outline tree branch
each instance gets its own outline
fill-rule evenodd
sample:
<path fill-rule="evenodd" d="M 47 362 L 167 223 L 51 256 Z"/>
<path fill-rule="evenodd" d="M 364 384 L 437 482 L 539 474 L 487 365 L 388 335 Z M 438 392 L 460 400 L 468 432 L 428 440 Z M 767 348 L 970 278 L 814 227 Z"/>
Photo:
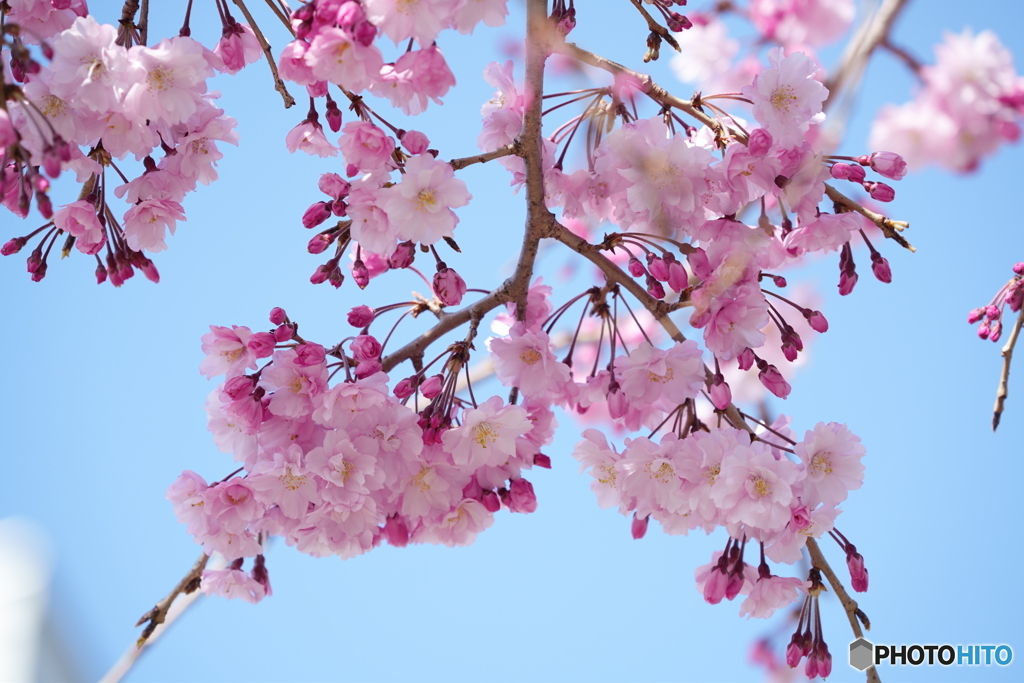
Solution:
<path fill-rule="evenodd" d="M 815 539 L 809 537 L 806 544 L 811 560 L 812 566 L 820 570 L 825 576 L 844 609 L 850 622 L 855 638 L 863 638 L 863 633 L 860 622 L 863 621 L 865 629 L 870 630 L 870 623 L 866 616 L 859 608 L 857 603 L 847 592 L 821 551 Z M 870 666 L 866 672 L 868 683 L 880 683 L 880 679 L 874 666 Z"/>
<path fill-rule="evenodd" d="M 681 52 L 680 46 L 670 31 L 658 23 L 643 6 L 639 0 L 630 0 L 635 7 L 646 20 L 649 30 L 658 35 L 672 46 L 677 52 Z"/>
<path fill-rule="evenodd" d="M 198 592 L 200 578 L 209 560 L 209 556 L 204 552 L 189 571 L 166 597 L 159 602 L 139 620 L 136 627 L 148 622 L 138 640 L 125 651 L 121 657 L 101 679 L 99 683 L 117 683 L 131 668 L 144 651 L 146 647 L 156 641 L 162 633 L 167 628 L 202 594 Z M 175 599 L 182 595 L 180 601 Z"/>
<path fill-rule="evenodd" d="M 289 108 L 295 105 L 295 101 L 288 91 L 278 72 L 276 63 L 273 57 L 271 47 L 246 6 L 243 0 L 232 0 L 242 12 L 253 31 L 263 51 L 270 68 L 275 85 L 275 89 L 280 93 L 283 99 L 285 108 Z"/>
<path fill-rule="evenodd" d="M 557 40 L 553 45 L 553 51 L 606 71 L 614 75 L 624 76 L 637 82 L 641 91 L 664 106 L 676 108 L 714 130 L 722 128 L 719 122 L 694 106 L 692 101 L 683 100 L 671 94 L 657 83 L 648 75 L 631 70 L 622 65 L 583 49 L 572 43 Z M 737 140 L 745 142 L 747 137 L 743 132 L 729 128 L 729 133 Z"/>
<path fill-rule="evenodd" d="M 447 163 L 455 170 L 460 170 L 468 166 L 479 163 L 484 163 L 507 156 L 513 155 L 522 156 L 521 143 L 517 141 L 490 152 L 481 154 L 452 160 Z"/>
<path fill-rule="evenodd" d="M 850 83 L 855 87 L 859 82 L 869 59 L 876 48 L 886 42 L 891 27 L 908 0 L 883 0 L 881 5 L 872 17 L 863 23 L 856 34 L 846 46 L 839 65 L 825 84 L 830 93 L 828 101 L 825 103 L 826 109 L 837 99 L 834 95 Z"/>
<path fill-rule="evenodd" d="M 887 238 L 892 239 L 905 248 L 912 252 L 916 252 L 915 248 L 897 232 L 909 228 L 909 223 L 904 221 L 895 221 L 883 215 L 870 210 L 864 207 L 859 203 L 843 194 L 830 185 L 825 183 L 826 193 L 834 202 L 841 204 L 871 220 L 883 233 Z"/>
<path fill-rule="evenodd" d="M 1024 306 L 1022 306 L 1020 313 L 1002 350 L 1003 364 L 994 409 L 992 424 L 993 432 L 998 428 L 1004 407 L 1005 400 L 1008 396 L 1008 382 L 1013 351 L 1024 322 Z"/>

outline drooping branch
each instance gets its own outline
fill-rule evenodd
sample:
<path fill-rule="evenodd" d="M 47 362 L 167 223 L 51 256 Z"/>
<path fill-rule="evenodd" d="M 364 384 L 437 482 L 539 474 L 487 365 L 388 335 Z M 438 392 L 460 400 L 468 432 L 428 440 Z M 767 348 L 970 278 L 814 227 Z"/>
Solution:
<path fill-rule="evenodd" d="M 814 538 L 807 538 L 807 547 L 811 560 L 812 566 L 820 570 L 825 576 L 847 615 L 855 638 L 863 638 L 862 622 L 865 629 L 870 630 L 870 622 L 857 603 L 848 593 L 840 580 L 825 558 Z M 868 683 L 880 683 L 880 679 L 876 670 L 872 665 L 866 672 Z"/>
<path fill-rule="evenodd" d="M 232 0 L 238 6 L 252 29 L 263 51 L 271 71 L 275 85 L 275 89 L 280 93 L 283 99 L 285 108 L 289 108 L 295 105 L 295 101 L 288 91 L 278 72 L 277 66 L 273 56 L 271 47 L 246 6 L 243 0 Z"/>
<path fill-rule="evenodd" d="M 876 212 L 870 210 L 840 192 L 830 185 L 825 183 L 826 193 L 833 202 L 839 203 L 871 220 L 883 233 L 886 237 L 895 241 L 900 245 L 913 252 L 917 250 L 898 232 L 909 228 L 909 223 L 904 221 L 896 221 Z"/>
<path fill-rule="evenodd" d="M 1008 396 L 1008 383 L 1013 352 L 1024 322 L 1024 307 L 1022 307 L 1020 313 L 1002 350 L 1003 362 L 992 421 L 993 432 L 998 428 L 1004 408 L 1005 401 Z"/>
<path fill-rule="evenodd" d="M 459 170 L 468 166 L 479 163 L 485 163 L 503 157 L 513 155 L 522 156 L 522 147 L 520 142 L 517 141 L 490 152 L 467 157 L 454 159 L 448 162 L 451 167 L 455 170 Z"/>
<path fill-rule="evenodd" d="M 670 31 L 658 23 L 653 17 L 643 6 L 639 0 L 630 0 L 634 6 L 646 20 L 649 30 L 659 36 L 675 49 L 677 52 L 681 52 L 680 46 Z"/>

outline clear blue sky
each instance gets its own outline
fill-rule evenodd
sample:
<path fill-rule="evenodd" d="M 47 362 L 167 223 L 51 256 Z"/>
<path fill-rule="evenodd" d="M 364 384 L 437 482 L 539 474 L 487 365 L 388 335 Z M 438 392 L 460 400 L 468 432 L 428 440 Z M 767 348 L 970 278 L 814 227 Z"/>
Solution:
<path fill-rule="evenodd" d="M 36 519 L 52 536 L 58 560 L 53 599 L 59 628 L 84 663 L 86 678 L 97 679 L 137 635 L 134 622 L 176 583 L 200 553 L 162 495 L 181 470 L 194 469 L 214 481 L 235 468 L 207 433 L 202 405 L 213 385 L 199 375 L 199 338 L 210 324 L 264 326 L 269 308 L 283 305 L 308 337 L 329 343 L 349 333 L 343 314 L 356 303 L 385 304 L 423 287 L 405 274 L 374 283 L 363 295 L 348 281 L 340 291 L 307 283 L 319 260 L 307 254 L 299 216 L 318 196 L 315 179 L 341 162 L 286 154 L 283 135 L 304 117 L 304 104 L 285 112 L 261 62 L 213 84 L 224 92 L 222 106 L 240 121 L 241 148 L 225 146 L 219 181 L 187 199 L 188 219 L 156 261 L 164 279 L 157 287 L 137 277 L 120 290 L 93 285 L 89 261 L 79 256 L 52 265 L 44 283 L 29 282 L 21 256 L 0 260 L 0 316 L 8 330 L 3 406 L 0 517 L 15 513 Z M 579 431 L 565 418 L 557 441 L 547 449 L 555 468 L 530 474 L 541 503 L 535 515 L 501 514 L 472 548 L 385 547 L 353 560 L 312 559 L 278 542 L 267 558 L 275 595 L 258 605 L 204 598 L 140 661 L 129 681 L 428 680 L 756 680 L 762 675 L 745 662 L 749 644 L 782 622 L 739 619 L 737 603 L 708 606 L 693 587 L 693 570 L 724 544 L 725 535 L 668 537 L 653 527 L 641 542 L 630 539 L 628 519 L 600 509 L 570 453 Z M 866 486 L 851 495 L 837 524 L 866 558 L 872 586 L 860 601 L 873 623 L 872 641 L 890 643 L 1009 643 L 1024 661 L 1020 622 L 1024 601 L 1014 578 L 1020 563 L 1020 483 L 1024 478 L 1024 364 L 1017 368 L 1001 430 L 993 436 L 988 423 L 1000 364 L 997 345 L 977 340 L 965 320 L 967 310 L 988 301 L 1015 261 L 1024 259 L 1024 238 L 1016 209 L 1024 150 L 1012 145 L 984 162 L 981 172 L 965 178 L 930 169 L 901 181 L 892 214 L 911 223 L 914 255 L 883 245 L 895 275 L 891 286 L 873 281 L 861 256 L 862 279 L 852 297 L 837 297 L 835 257 L 808 268 L 807 277 L 821 277 L 830 331 L 815 342 L 810 367 L 801 374 L 788 401 L 773 403 L 803 430 L 820 420 L 846 422 L 868 447 Z M 455 233 L 465 255 L 449 261 L 473 287 L 493 287 L 505 276 L 522 227 L 523 202 L 507 193 L 508 174 L 493 164 L 461 172 L 474 196 Z M 522 12 L 514 1 L 511 25 L 465 38 L 446 31 L 440 43 L 460 82 L 443 109 L 432 106 L 416 123 L 446 159 L 475 153 L 479 106 L 493 93 L 479 73 L 521 29 Z M 995 29 L 1024 68 L 1023 11 L 1013 2 L 913 3 L 896 26 L 895 38 L 927 62 L 944 29 Z M 640 65 L 645 30 L 626 2 L 580 5 L 577 42 L 627 64 Z M 870 116 L 880 102 L 908 100 L 913 80 L 897 62 L 882 54 L 867 73 L 865 93 L 843 151 L 865 153 Z M 863 680 L 843 660 L 850 630 L 836 600 L 824 601 L 825 633 L 836 659 L 832 681 Z M 1021 680 L 1018 662 L 1008 669 L 902 669 L 899 680 Z M 151 35 L 174 34 L 184 3 L 154 3 Z M 197 2 L 194 36 L 213 44 L 212 5 Z M 657 80 L 687 96 L 664 60 L 649 67 Z M 113 23 L 121 3 L 93 2 L 96 18 Z M 21 234 L 22 224 L 5 213 L 0 238 Z M 552 274 L 567 256 L 552 249 L 541 261 Z M 824 542 L 827 555 L 841 568 L 843 554 Z M 283 31 L 271 28 L 274 47 L 284 46 Z"/>

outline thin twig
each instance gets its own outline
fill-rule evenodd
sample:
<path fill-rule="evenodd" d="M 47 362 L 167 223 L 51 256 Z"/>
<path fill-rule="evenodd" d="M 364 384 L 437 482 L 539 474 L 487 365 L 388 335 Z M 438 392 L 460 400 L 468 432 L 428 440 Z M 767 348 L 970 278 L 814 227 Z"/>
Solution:
<path fill-rule="evenodd" d="M 861 627 L 861 620 L 865 621 L 863 626 L 870 631 L 869 622 L 860 609 L 856 601 L 848 594 L 843 585 L 823 555 L 815 539 L 808 538 L 806 544 L 811 560 L 812 566 L 820 570 L 825 576 L 846 613 L 851 625 L 855 638 L 863 638 L 863 631 Z M 880 683 L 880 679 L 873 665 L 866 672 L 868 683 Z"/>
<path fill-rule="evenodd" d="M 904 63 L 912 73 L 920 79 L 922 75 L 921 71 L 923 67 L 922 63 L 906 49 L 892 43 L 890 39 L 887 37 L 880 45 Z"/>
<path fill-rule="evenodd" d="M 141 44 L 144 46 L 148 44 L 149 5 L 149 0 L 142 0 L 140 18 L 137 27 L 139 31 Z"/>
<path fill-rule="evenodd" d="M 264 53 L 270 68 L 275 85 L 275 89 L 280 93 L 283 99 L 285 108 L 289 108 L 295 105 L 295 101 L 288 91 L 284 83 L 279 75 L 276 63 L 273 57 L 271 47 L 246 6 L 243 0 L 232 0 L 242 12 L 253 31 Z"/>
<path fill-rule="evenodd" d="M 517 141 L 490 152 L 462 158 L 453 159 L 447 163 L 455 170 L 459 170 L 468 166 L 479 163 L 483 163 L 503 157 L 513 155 L 521 155 L 521 146 Z"/>
<path fill-rule="evenodd" d="M 291 23 L 287 15 L 285 15 L 276 3 L 272 0 L 265 0 L 267 4 L 286 28 L 294 35 L 294 30 L 291 25 Z"/>
<path fill-rule="evenodd" d="M 909 228 L 909 223 L 904 221 L 895 221 L 883 215 L 870 210 L 864 207 L 859 203 L 843 194 L 827 183 L 825 185 L 827 195 L 835 202 L 841 204 L 871 220 L 883 233 L 887 238 L 892 239 L 905 248 L 915 253 L 916 250 L 899 232 Z"/>
<path fill-rule="evenodd" d="M 639 0 L 630 0 L 636 8 L 646 20 L 649 30 L 659 35 L 674 48 L 677 52 L 681 52 L 680 46 L 670 31 L 658 23 L 643 6 Z"/>
<path fill-rule="evenodd" d="M 189 571 L 170 593 L 140 619 L 137 626 L 147 623 L 143 633 L 134 644 L 130 646 L 104 676 L 99 683 L 116 683 L 122 679 L 149 645 L 153 644 L 166 629 L 197 599 L 202 595 L 197 589 L 203 571 L 209 560 L 209 556 L 204 552 Z"/>
<path fill-rule="evenodd" d="M 1004 407 L 1004 403 L 1008 395 L 1008 382 L 1013 351 L 1024 322 L 1024 306 L 1022 306 L 1020 313 L 1002 350 L 1003 364 L 994 409 L 992 424 L 993 432 L 998 428 Z"/>

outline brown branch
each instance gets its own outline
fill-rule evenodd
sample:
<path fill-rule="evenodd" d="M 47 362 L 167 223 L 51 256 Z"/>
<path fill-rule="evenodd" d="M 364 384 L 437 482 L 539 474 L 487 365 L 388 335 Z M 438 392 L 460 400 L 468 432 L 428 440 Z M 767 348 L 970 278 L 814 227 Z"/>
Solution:
<path fill-rule="evenodd" d="M 522 154 L 521 149 L 521 144 L 517 141 L 490 152 L 462 158 L 453 159 L 447 163 L 455 170 L 459 170 L 468 166 L 479 163 L 483 163 L 507 156 L 514 155 L 520 156 Z"/>
<path fill-rule="evenodd" d="M 896 221 L 866 208 L 859 203 L 843 194 L 830 185 L 825 183 L 826 193 L 833 202 L 841 204 L 871 220 L 883 233 L 886 237 L 895 241 L 902 246 L 912 252 L 917 251 L 899 232 L 909 228 L 909 223 L 904 221 Z"/>
<path fill-rule="evenodd" d="M 646 20 L 649 30 L 658 35 L 672 46 L 677 52 L 681 52 L 680 46 L 670 31 L 658 23 L 643 6 L 639 0 L 630 0 L 635 7 Z"/>
<path fill-rule="evenodd" d="M 847 592 L 838 577 L 825 558 L 814 538 L 808 538 L 806 544 L 811 560 L 812 566 L 820 570 L 826 577 L 833 591 L 839 600 L 850 622 L 855 638 L 863 638 L 863 631 L 861 627 L 861 621 L 863 621 L 865 629 L 870 630 L 870 623 L 866 616 L 859 608 L 857 603 Z M 874 666 L 870 666 L 866 672 L 868 683 L 880 683 L 880 679 Z"/>
<path fill-rule="evenodd" d="M 879 45 L 888 51 L 905 64 L 911 72 L 920 79 L 923 66 L 921 62 L 906 49 L 892 43 L 887 36 Z"/>
<path fill-rule="evenodd" d="M 634 79 L 639 85 L 641 91 L 664 106 L 676 108 L 714 130 L 720 130 L 721 126 L 715 119 L 694 106 L 692 100 L 684 100 L 671 94 L 657 83 L 648 75 L 634 71 L 622 65 L 583 49 L 572 43 L 557 40 L 553 45 L 554 51 L 613 74 Z M 729 133 L 737 140 L 745 142 L 747 137 L 743 132 L 730 128 Z"/>
<path fill-rule="evenodd" d="M 266 0 L 266 3 L 286 28 L 294 37 L 294 30 L 291 25 L 289 18 L 273 0 Z"/>
<path fill-rule="evenodd" d="M 826 109 L 838 98 L 834 96 L 849 83 L 856 87 L 872 54 L 876 48 L 886 42 L 890 30 L 899 14 L 906 5 L 908 0 L 883 0 L 881 5 L 872 17 L 865 21 L 847 45 L 839 64 L 825 84 L 830 94 L 825 104 Z"/>
<path fill-rule="evenodd" d="M 137 626 L 148 622 L 137 642 L 129 647 L 101 679 L 99 683 L 116 683 L 122 679 L 149 645 L 156 641 L 162 632 L 168 627 L 202 594 L 198 592 L 200 578 L 209 560 L 209 556 L 204 552 L 189 571 L 166 597 L 159 602 L 138 621 Z"/>
<path fill-rule="evenodd" d="M 270 68 L 275 85 L 275 89 L 280 93 L 283 99 L 285 108 L 289 108 L 295 105 L 295 101 L 288 91 L 278 72 L 277 66 L 272 54 L 272 49 L 245 4 L 243 0 L 232 0 L 242 12 L 253 31 L 263 51 Z"/>
<path fill-rule="evenodd" d="M 150 4 L 149 0 L 141 0 L 141 13 L 137 27 L 139 31 L 141 44 L 144 46 L 148 44 L 149 5 Z"/>
<path fill-rule="evenodd" d="M 1005 400 L 1008 396 L 1008 382 L 1013 351 L 1024 322 L 1024 306 L 1022 306 L 1020 313 L 1002 350 L 1003 364 L 994 409 L 992 424 L 993 432 L 998 428 L 1004 407 Z"/>

